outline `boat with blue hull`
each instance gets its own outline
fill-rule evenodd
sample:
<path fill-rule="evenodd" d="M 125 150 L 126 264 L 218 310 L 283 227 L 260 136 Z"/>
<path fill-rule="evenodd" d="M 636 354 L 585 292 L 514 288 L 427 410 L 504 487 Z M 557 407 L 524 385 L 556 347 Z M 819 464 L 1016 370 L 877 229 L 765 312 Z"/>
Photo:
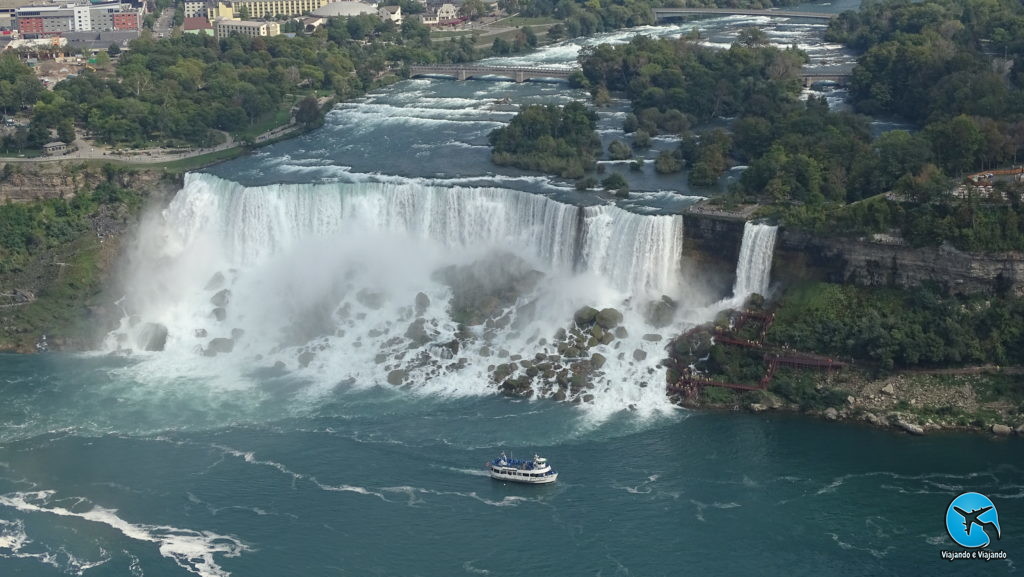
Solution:
<path fill-rule="evenodd" d="M 498 480 L 530 484 L 541 484 L 552 483 L 556 481 L 558 473 L 551 468 L 546 459 L 535 454 L 533 460 L 513 459 L 507 457 L 503 452 L 500 457 L 487 463 L 491 478 Z"/>

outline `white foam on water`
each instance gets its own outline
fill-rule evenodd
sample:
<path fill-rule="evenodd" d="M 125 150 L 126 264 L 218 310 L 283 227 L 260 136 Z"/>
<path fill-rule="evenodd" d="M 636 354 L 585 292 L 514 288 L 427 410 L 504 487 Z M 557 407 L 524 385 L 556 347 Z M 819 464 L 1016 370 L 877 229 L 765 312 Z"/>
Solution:
<path fill-rule="evenodd" d="M 108 526 L 133 540 L 157 544 L 161 555 L 174 561 L 179 567 L 202 577 L 226 577 L 231 574 L 217 563 L 217 557 L 237 557 L 250 548 L 236 538 L 207 531 L 196 531 L 168 526 L 131 523 L 118 516 L 116 510 L 93 505 L 91 509 L 80 512 L 52 504 L 55 491 L 13 492 L 0 497 L 0 504 L 20 511 L 76 518 Z M 14 541 L 14 545 L 24 544 L 24 541 Z M 83 497 L 80 502 L 87 503 Z"/>

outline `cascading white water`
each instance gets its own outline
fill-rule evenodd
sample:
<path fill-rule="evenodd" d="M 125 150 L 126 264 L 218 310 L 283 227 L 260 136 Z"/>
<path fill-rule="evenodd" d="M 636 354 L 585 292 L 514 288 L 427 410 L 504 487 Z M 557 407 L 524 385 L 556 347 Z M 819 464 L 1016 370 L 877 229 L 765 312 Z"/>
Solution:
<path fill-rule="evenodd" d="M 140 346 L 137 327 L 158 324 L 167 328 L 166 347 L 150 364 L 154 374 L 219 378 L 228 366 L 237 369 L 230 382 L 246 381 L 241 375 L 255 366 L 278 366 L 333 388 L 340 381 L 356 386 L 415 381 L 422 390 L 459 394 L 493 392 L 492 367 L 519 353 L 525 358 L 559 355 L 551 335 L 572 325 L 573 314 L 580 306 L 615 307 L 624 312 L 623 331 L 613 342 L 589 343 L 579 358 L 588 359 L 595 352 L 610 360 L 600 368 L 592 403 L 613 412 L 631 405 L 641 410 L 666 406 L 656 363 L 665 355 L 645 318 L 647 304 L 666 295 L 689 304 L 698 296 L 688 293 L 679 265 L 683 239 L 682 217 L 637 215 L 613 206 L 578 207 L 535 194 L 501 188 L 450 186 L 423 180 L 397 179 L 381 182 L 274 185 L 250 188 L 207 174 L 189 174 L 184 187 L 157 220 L 143 227 L 125 305 L 131 315 L 108 341 L 111 349 Z M 487 287 L 482 296 L 471 292 L 463 300 L 494 311 L 488 324 L 476 324 L 468 341 L 454 310 L 455 288 L 443 271 L 473 265 L 460 279 Z M 214 352 L 214 340 L 230 341 L 230 352 L 208 360 L 201 355 Z M 679 327 L 661 330 L 669 338 Z"/>
<path fill-rule="evenodd" d="M 744 228 L 744 232 L 741 248 L 736 267 L 736 280 L 734 286 L 734 299 L 743 299 L 753 293 L 764 295 L 768 290 L 777 230 L 776 226 L 746 222 Z"/>
<path fill-rule="evenodd" d="M 250 188 L 206 174 L 188 174 L 185 187 L 168 208 L 167 221 L 185 245 L 196 242 L 201 235 L 215 234 L 230 267 L 261 262 L 307 238 L 327 238 L 352 225 L 370 231 L 395 233 L 437 241 L 449 247 L 504 246 L 554 272 L 578 271 L 599 274 L 621 291 L 652 296 L 677 293 L 681 279 L 679 260 L 682 248 L 682 219 L 678 216 L 647 216 L 634 214 L 611 206 L 580 207 L 553 201 L 546 197 L 508 189 L 430 186 L 409 181 L 401 184 L 387 183 L 280 185 Z"/>

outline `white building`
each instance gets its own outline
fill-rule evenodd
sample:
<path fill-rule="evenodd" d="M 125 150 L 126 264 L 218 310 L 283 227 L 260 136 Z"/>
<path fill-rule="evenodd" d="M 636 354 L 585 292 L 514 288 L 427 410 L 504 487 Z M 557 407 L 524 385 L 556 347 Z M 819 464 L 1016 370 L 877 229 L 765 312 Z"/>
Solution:
<path fill-rule="evenodd" d="M 400 25 L 403 19 L 401 10 L 401 6 L 393 5 L 391 6 L 383 6 L 378 9 L 378 16 L 383 20 L 390 20 Z"/>
<path fill-rule="evenodd" d="M 204 0 L 185 0 L 183 9 L 184 11 L 184 18 L 207 18 L 208 16 L 207 2 Z"/>

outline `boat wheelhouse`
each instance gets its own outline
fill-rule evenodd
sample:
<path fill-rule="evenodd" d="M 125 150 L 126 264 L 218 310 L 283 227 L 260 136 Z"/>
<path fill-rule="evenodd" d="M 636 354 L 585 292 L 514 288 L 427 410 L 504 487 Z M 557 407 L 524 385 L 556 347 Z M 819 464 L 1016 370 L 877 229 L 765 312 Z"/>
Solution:
<path fill-rule="evenodd" d="M 555 482 L 558 474 L 548 464 L 546 459 L 537 455 L 531 460 L 511 459 L 503 453 L 499 458 L 487 463 L 491 478 L 504 481 L 532 484 L 542 484 Z"/>

